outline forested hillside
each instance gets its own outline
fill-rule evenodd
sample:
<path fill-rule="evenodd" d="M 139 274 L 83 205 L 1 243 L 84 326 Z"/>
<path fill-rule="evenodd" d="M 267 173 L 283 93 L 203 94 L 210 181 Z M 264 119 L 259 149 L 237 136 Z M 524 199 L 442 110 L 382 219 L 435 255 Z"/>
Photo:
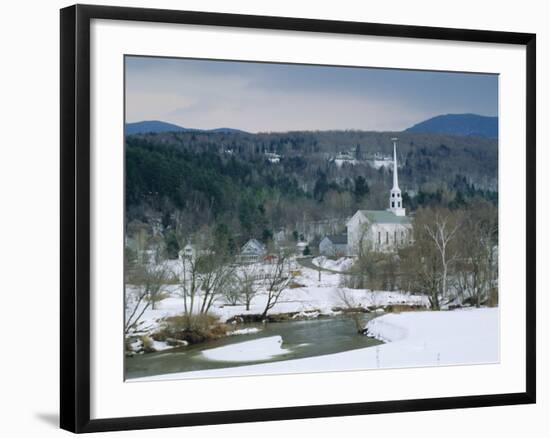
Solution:
<path fill-rule="evenodd" d="M 358 209 L 385 209 L 392 179 L 389 167 L 373 165 L 373 158 L 391 155 L 393 135 L 399 137 L 400 186 L 404 194 L 404 205 L 409 211 L 426 205 L 461 206 L 479 196 L 497 203 L 497 140 L 433 134 L 364 132 L 360 131 L 324 131 L 318 132 L 261 133 L 257 134 L 240 133 L 186 132 L 130 135 L 126 139 L 126 192 L 127 222 L 151 223 L 152 217 L 161 222 L 164 229 L 185 228 L 187 234 L 211 229 L 232 246 L 252 237 L 269 240 L 278 229 L 295 230 L 297 223 L 347 217 Z M 332 159 L 339 153 L 344 153 L 348 159 L 339 167 Z"/>

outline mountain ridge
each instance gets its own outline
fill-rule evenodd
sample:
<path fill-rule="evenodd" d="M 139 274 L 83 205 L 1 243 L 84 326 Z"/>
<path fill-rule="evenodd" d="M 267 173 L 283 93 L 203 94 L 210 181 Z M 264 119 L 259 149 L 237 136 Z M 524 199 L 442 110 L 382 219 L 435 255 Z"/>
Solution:
<path fill-rule="evenodd" d="M 240 132 L 246 132 L 238 129 L 223 127 L 211 129 L 186 128 L 175 124 L 157 120 L 147 120 L 138 122 L 126 123 L 125 128 L 125 135 L 129 135 L 151 133 L 178 132 L 191 132 L 195 131 L 200 132 L 225 133 Z"/>
<path fill-rule="evenodd" d="M 463 114 L 448 114 L 436 116 L 418 123 L 405 130 L 406 132 L 436 134 L 445 134 L 465 136 L 472 136 L 490 138 L 494 139 L 498 138 L 498 117 L 485 116 L 469 113 Z"/>

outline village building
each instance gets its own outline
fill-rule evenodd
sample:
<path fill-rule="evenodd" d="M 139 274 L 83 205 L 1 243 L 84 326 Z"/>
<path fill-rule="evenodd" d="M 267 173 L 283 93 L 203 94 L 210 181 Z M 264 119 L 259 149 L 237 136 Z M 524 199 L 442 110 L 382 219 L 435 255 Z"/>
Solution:
<path fill-rule="evenodd" d="M 296 244 L 296 250 L 297 254 L 302 255 L 307 255 L 303 253 L 307 252 L 306 251 L 307 246 L 308 248 L 308 243 L 303 241 L 301 241 Z"/>
<path fill-rule="evenodd" d="M 275 164 L 279 163 L 281 159 L 281 155 L 275 153 L 269 152 L 265 152 L 265 154 L 264 154 L 269 162 L 271 163 L 275 163 Z"/>
<path fill-rule="evenodd" d="M 194 261 L 196 257 L 196 251 L 193 245 L 189 243 L 187 244 L 186 244 L 184 248 L 179 251 L 178 256 L 180 260 L 187 260 Z"/>
<path fill-rule="evenodd" d="M 346 152 L 343 152 L 339 153 L 333 158 L 330 161 L 336 164 L 337 167 L 341 167 L 345 164 L 353 165 L 357 164 L 357 160 L 356 159 L 351 153 Z"/>
<path fill-rule="evenodd" d="M 335 257 L 339 257 L 344 256 L 348 254 L 348 238 L 347 234 L 340 234 L 336 235 L 328 235 L 323 238 L 319 244 L 319 251 L 320 255 Z"/>
<path fill-rule="evenodd" d="M 255 263 L 262 260 L 267 253 L 266 246 L 256 239 L 249 239 L 241 248 L 240 253 L 238 257 L 238 261 L 242 263 Z"/>
<path fill-rule="evenodd" d="M 398 181 L 398 170 L 396 149 L 397 145 L 397 138 L 392 139 L 394 148 L 393 153 L 393 184 L 389 198 L 389 208 L 385 210 L 358 210 L 347 223 L 347 242 L 349 255 L 359 255 L 362 250 L 370 250 L 386 252 L 394 251 L 398 248 L 409 244 L 412 238 L 412 226 L 411 219 L 406 214 Z"/>

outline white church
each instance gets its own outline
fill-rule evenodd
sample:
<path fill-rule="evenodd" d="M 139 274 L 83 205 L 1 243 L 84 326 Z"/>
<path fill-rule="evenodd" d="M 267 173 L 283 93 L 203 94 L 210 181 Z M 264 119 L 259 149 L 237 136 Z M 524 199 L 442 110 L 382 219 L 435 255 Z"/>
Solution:
<path fill-rule="evenodd" d="M 406 216 L 406 211 L 403 207 L 401 191 L 398 184 L 398 171 L 396 150 L 397 146 L 397 138 L 393 138 L 393 186 L 390 193 L 388 210 L 358 210 L 347 223 L 347 242 L 349 255 L 357 255 L 361 252 L 361 248 L 384 252 L 391 252 L 402 246 L 408 245 L 412 238 L 412 226 L 411 219 Z"/>

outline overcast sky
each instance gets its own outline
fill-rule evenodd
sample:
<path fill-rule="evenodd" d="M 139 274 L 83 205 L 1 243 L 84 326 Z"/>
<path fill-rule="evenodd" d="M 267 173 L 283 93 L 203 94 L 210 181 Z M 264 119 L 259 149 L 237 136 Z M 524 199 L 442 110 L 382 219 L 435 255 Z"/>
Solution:
<path fill-rule="evenodd" d="M 189 128 L 209 129 L 221 127 L 237 128 L 252 132 L 303 130 L 352 129 L 369 130 L 402 130 L 433 116 L 450 113 L 471 113 L 493 116 L 498 114 L 498 77 L 494 75 L 341 67 L 197 60 L 145 57 L 126 57 L 126 121 L 161 120 Z"/>

